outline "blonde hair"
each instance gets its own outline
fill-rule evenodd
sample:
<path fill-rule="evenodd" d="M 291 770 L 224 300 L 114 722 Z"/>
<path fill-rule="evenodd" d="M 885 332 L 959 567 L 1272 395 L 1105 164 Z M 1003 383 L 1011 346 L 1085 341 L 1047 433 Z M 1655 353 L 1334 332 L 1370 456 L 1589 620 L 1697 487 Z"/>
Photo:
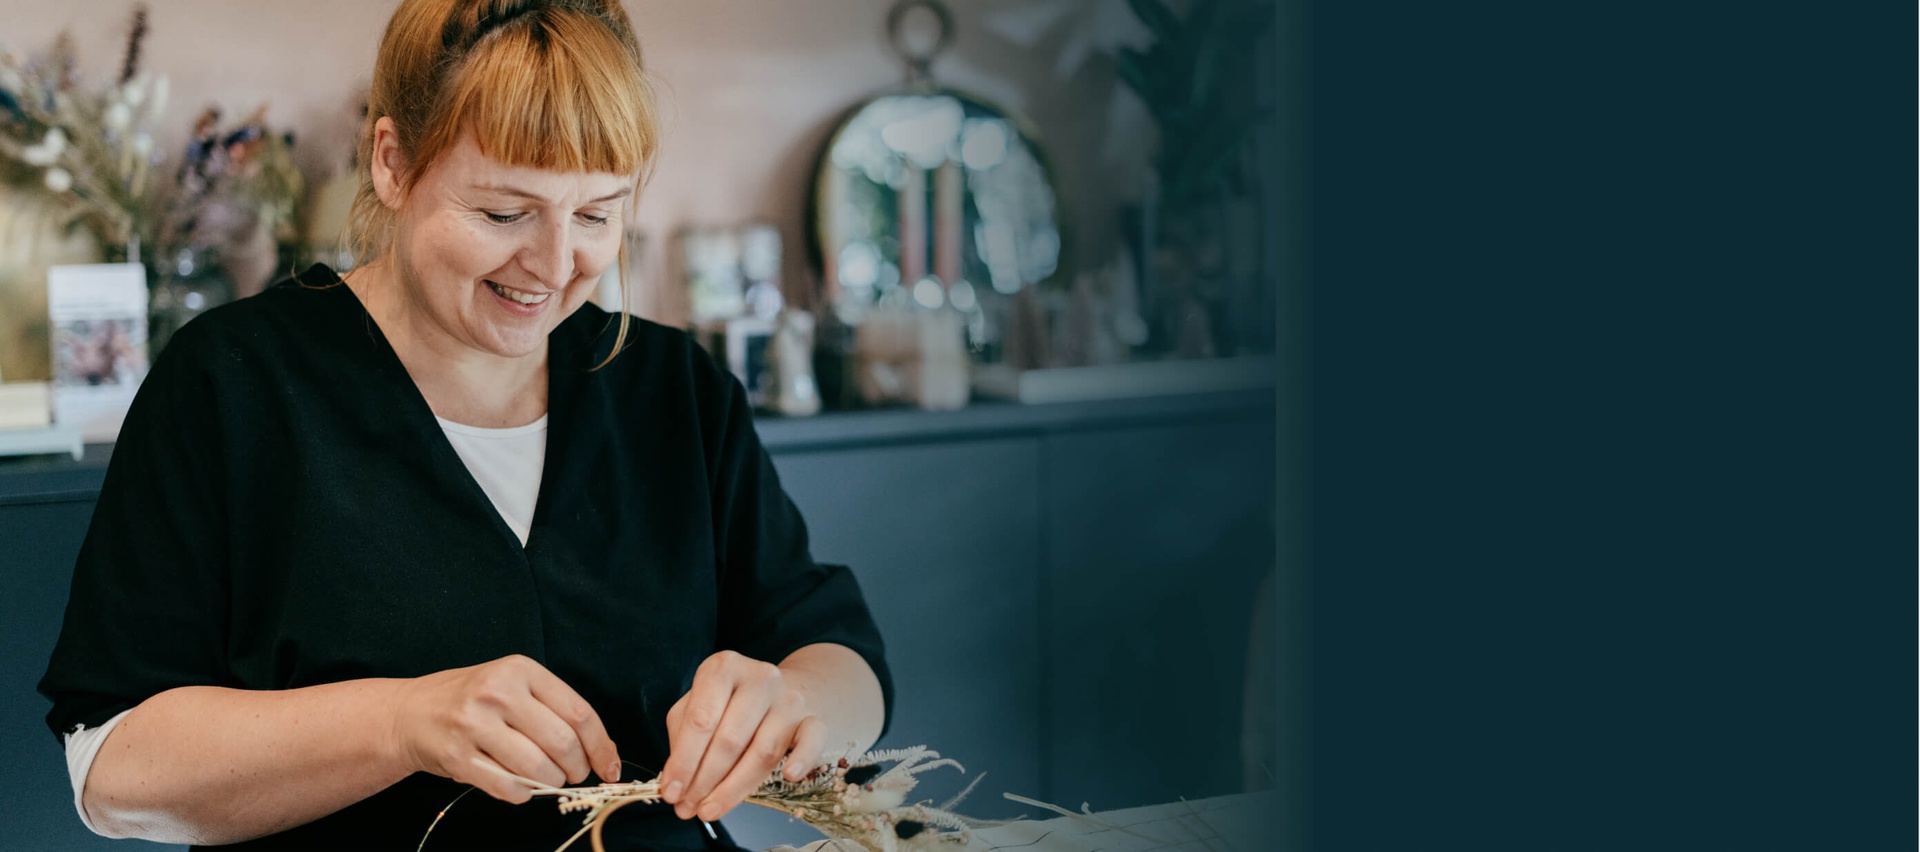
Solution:
<path fill-rule="evenodd" d="M 375 124 L 391 117 L 406 164 L 397 184 L 402 196 L 469 130 L 483 154 L 510 165 L 555 170 L 639 175 L 635 195 L 651 170 L 659 139 L 654 99 L 631 23 L 617 0 L 404 0 L 388 24 L 379 48 L 358 148 L 358 188 L 344 237 L 358 267 L 390 246 L 394 213 L 379 200 L 371 175 Z M 623 347 L 631 317 L 622 310 L 610 359 Z M 623 239 L 616 272 L 627 304 L 626 249 Z"/>

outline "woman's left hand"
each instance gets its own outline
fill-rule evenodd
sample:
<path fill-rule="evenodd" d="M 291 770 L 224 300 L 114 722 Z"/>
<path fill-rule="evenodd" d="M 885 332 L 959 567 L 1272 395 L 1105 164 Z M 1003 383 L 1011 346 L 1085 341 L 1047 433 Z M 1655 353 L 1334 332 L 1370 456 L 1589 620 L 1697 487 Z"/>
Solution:
<path fill-rule="evenodd" d="M 671 754 L 660 777 L 663 799 L 674 805 L 677 816 L 713 822 L 741 803 L 765 782 L 782 759 L 788 759 L 783 775 L 789 782 L 801 780 L 820 760 L 827 733 L 825 722 L 809 712 L 803 691 L 778 666 L 724 650 L 706 659 L 698 669 L 689 692 L 673 705 L 666 717 Z"/>

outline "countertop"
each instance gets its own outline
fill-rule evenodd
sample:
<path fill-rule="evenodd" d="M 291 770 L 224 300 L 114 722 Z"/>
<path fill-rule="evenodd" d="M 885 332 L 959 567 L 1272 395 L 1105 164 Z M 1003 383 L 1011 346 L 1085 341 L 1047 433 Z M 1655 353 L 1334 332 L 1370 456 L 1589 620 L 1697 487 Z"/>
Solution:
<path fill-rule="evenodd" d="M 879 409 L 831 412 L 799 419 L 762 414 L 755 424 L 764 445 L 775 455 L 835 450 L 855 447 L 981 439 L 1021 435 L 1039 435 L 1154 424 L 1251 416 L 1273 416 L 1275 404 L 1274 390 L 1266 389 L 1046 404 L 978 402 L 959 410 L 935 412 L 900 409 Z M 90 501 L 96 498 L 112 450 L 113 444 L 90 444 L 79 461 L 64 455 L 0 459 L 0 504 Z"/>

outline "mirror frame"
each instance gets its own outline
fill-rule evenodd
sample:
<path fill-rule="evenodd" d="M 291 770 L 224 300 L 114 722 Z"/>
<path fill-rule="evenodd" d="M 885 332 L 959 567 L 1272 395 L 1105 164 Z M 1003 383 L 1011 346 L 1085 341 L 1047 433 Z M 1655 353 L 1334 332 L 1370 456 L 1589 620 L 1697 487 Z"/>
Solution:
<path fill-rule="evenodd" d="M 1076 273 L 1073 216 L 1065 200 L 1068 196 L 1045 142 L 1034 123 L 1025 115 L 1005 108 L 998 103 L 977 94 L 929 82 L 911 82 L 872 94 L 842 112 L 814 160 L 804 227 L 810 268 L 816 280 L 816 292 L 811 295 L 822 313 L 833 313 L 835 305 L 827 297 L 827 293 L 838 288 L 837 282 L 827 282 L 825 269 L 826 240 L 826 170 L 830 167 L 833 150 L 855 119 L 872 104 L 885 98 L 907 95 L 928 96 L 950 96 L 992 112 L 1010 124 L 1031 149 L 1054 194 L 1054 224 L 1060 238 L 1059 254 L 1052 274 L 1023 288 L 1044 291 L 1066 290 Z"/>

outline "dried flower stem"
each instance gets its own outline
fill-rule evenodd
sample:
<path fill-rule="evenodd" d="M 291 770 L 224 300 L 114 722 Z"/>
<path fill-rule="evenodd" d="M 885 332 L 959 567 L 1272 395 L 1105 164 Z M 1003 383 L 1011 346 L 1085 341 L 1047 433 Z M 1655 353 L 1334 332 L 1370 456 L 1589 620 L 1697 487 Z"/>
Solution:
<path fill-rule="evenodd" d="M 1129 830 L 1125 827 L 1102 820 L 1092 815 L 1091 808 L 1087 803 L 1083 803 L 1081 812 L 1075 812 L 1063 807 L 1020 796 L 1010 793 L 1002 793 L 1003 797 L 1019 803 L 1044 809 L 1086 822 L 1102 829 L 1115 831 L 1158 844 L 1165 841 Z"/>
<path fill-rule="evenodd" d="M 142 44 L 147 33 L 149 15 L 147 6 L 143 3 L 135 7 L 127 44 L 124 55 L 119 83 L 125 85 L 133 81 L 137 74 L 141 57 Z"/>

